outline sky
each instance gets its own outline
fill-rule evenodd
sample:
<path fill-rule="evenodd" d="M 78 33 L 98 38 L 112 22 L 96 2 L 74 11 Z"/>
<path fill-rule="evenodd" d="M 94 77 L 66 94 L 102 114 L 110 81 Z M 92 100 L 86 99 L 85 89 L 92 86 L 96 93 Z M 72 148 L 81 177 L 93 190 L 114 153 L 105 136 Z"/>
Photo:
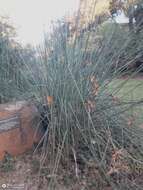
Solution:
<path fill-rule="evenodd" d="M 50 29 L 50 25 L 51 21 L 53 21 L 62 17 L 67 14 L 72 14 L 78 9 L 79 5 L 79 0 L 0 0 L 0 16 L 9 16 L 10 18 L 11 23 L 16 27 L 16 29 L 18 36 L 18 40 L 24 44 L 24 45 L 28 43 L 33 44 L 31 45 L 36 45 L 41 42 L 44 32 L 49 31 Z M 126 20 L 125 16 L 121 15 L 117 18 L 117 22 L 125 22 Z"/>
<path fill-rule="evenodd" d="M 66 14 L 71 14 L 78 9 L 79 4 L 79 0 L 0 0 L 0 16 L 9 16 L 12 23 L 12 24 L 16 26 L 16 28 L 19 40 L 24 44 L 31 43 L 29 44 L 35 45 L 39 43 L 42 40 L 43 32 L 49 30 L 49 26 L 51 22 L 59 18 L 60 18 Z"/>

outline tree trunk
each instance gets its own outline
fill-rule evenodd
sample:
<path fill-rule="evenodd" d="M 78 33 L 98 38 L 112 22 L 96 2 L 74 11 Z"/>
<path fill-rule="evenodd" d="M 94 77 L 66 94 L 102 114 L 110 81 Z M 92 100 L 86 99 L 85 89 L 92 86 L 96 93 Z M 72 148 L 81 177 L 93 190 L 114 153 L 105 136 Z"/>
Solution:
<path fill-rule="evenodd" d="M 134 31 L 134 29 L 133 16 L 131 14 L 129 17 L 129 29 L 130 31 Z"/>
<path fill-rule="evenodd" d="M 133 23 L 134 15 L 134 8 L 132 4 L 129 6 L 128 12 L 129 20 L 129 29 L 132 33 L 134 30 L 134 21 Z"/>

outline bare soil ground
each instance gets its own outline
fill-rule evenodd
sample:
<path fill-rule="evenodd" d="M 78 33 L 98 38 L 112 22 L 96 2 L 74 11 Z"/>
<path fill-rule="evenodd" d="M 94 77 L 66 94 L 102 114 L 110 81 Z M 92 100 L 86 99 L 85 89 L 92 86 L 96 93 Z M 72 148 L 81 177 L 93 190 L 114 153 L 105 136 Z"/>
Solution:
<path fill-rule="evenodd" d="M 53 180 L 53 184 L 52 187 L 49 187 L 51 179 L 55 176 L 49 175 L 49 169 L 48 167 L 43 170 L 42 169 L 40 174 L 39 171 L 39 162 L 40 154 L 36 152 L 36 156 L 35 154 L 34 157 L 32 152 L 28 152 L 28 153 L 22 155 L 17 157 L 18 158 L 10 158 L 8 162 L 6 163 L 5 168 L 0 169 L 0 190 L 2 189 L 13 190 L 49 190 L 53 189 L 58 190 L 89 190 L 87 189 L 93 190 L 97 190 L 93 187 L 95 187 L 96 178 L 98 177 L 98 173 L 94 166 L 90 166 L 84 170 L 84 174 L 82 175 L 81 176 L 81 171 L 79 169 L 79 177 L 76 176 L 75 171 L 75 164 L 71 163 L 71 169 L 67 170 L 66 166 L 61 168 L 59 168 L 59 172 L 57 177 Z M 112 190 L 111 188 L 107 187 L 103 190 Z M 10 167 L 10 164 L 13 164 L 13 167 Z M 90 180 L 89 178 L 88 176 L 90 176 Z M 101 182 L 99 179 L 99 183 Z"/>
<path fill-rule="evenodd" d="M 10 187 L 10 190 L 16 189 L 20 190 L 36 190 L 38 189 L 37 182 L 37 174 L 34 174 L 32 170 L 33 170 L 32 165 L 32 156 L 31 152 L 28 153 L 23 155 L 16 158 L 13 158 L 15 159 L 8 162 L 12 162 L 13 166 L 13 169 L 7 168 L 8 169 L 4 168 L 0 171 L 0 189 L 2 189 L 2 187 L 5 183 L 7 187 Z M 11 163 L 6 163 L 9 164 Z"/>
<path fill-rule="evenodd" d="M 39 163 L 40 154 L 38 153 L 37 152 L 34 156 L 32 152 L 29 152 L 25 154 L 17 157 L 18 158 L 13 158 L 13 160 L 9 160 L 7 167 L 0 170 L 0 189 L 13 190 L 66 190 L 113 190 L 109 185 L 108 187 L 106 183 L 105 185 L 99 175 L 98 171 L 96 167 L 93 163 L 90 163 L 89 166 L 83 169 L 84 170 L 80 169 L 78 171 L 79 176 L 77 178 L 76 174 L 75 169 L 75 164 L 73 163 L 68 163 L 71 165 L 70 170 L 65 167 L 59 168 L 59 172 L 57 176 L 53 181 L 53 186 L 49 188 L 50 181 L 54 176 L 50 175 L 49 168 L 45 167 L 43 171 L 42 169 L 40 174 L 39 171 L 39 167 L 40 161 Z M 141 175 L 135 176 L 132 177 L 132 182 L 138 184 L 140 188 L 138 189 L 143 189 L 143 172 Z M 10 161 L 13 165 L 13 169 L 9 168 L 8 166 L 10 166 Z M 100 187 L 102 188 L 96 188 L 97 183 L 102 186 Z M 3 187 L 7 186 L 7 188 Z"/>
<path fill-rule="evenodd" d="M 142 73 L 135 75 L 137 76 L 132 77 L 132 79 L 143 80 L 143 71 Z M 126 76 L 122 76 L 122 79 L 126 79 L 130 77 L 129 75 L 124 75 Z"/>

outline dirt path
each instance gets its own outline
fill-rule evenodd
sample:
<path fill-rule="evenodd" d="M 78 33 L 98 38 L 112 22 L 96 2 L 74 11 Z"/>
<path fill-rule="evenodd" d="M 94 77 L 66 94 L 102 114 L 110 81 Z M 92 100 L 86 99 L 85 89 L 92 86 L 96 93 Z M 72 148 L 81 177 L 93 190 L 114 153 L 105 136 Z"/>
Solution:
<path fill-rule="evenodd" d="M 137 75 L 133 77 L 132 78 L 132 79 L 143 80 L 143 73 Z M 124 76 L 122 76 L 121 79 L 127 79 L 131 77 L 128 75 Z"/>

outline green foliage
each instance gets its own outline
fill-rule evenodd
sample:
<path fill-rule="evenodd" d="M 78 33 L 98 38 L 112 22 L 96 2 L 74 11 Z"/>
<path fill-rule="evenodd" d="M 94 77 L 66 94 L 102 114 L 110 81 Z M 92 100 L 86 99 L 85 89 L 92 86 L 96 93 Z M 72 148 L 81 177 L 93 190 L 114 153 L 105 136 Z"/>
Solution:
<path fill-rule="evenodd" d="M 17 98 L 23 94 L 24 92 L 28 90 L 28 82 L 26 78 L 26 73 L 25 76 L 20 72 L 22 71 L 23 73 L 23 68 L 25 68 L 25 63 L 30 68 L 34 61 L 34 50 L 28 47 L 24 48 L 18 43 L 16 41 L 14 38 L 15 36 L 15 29 L 9 24 L 7 19 L 1 18 L 0 23 L 0 74 L 0 103 L 6 102 Z"/>
<path fill-rule="evenodd" d="M 124 150 L 127 154 L 126 158 L 130 158 L 133 161 L 139 161 L 142 165 L 143 155 L 143 133 L 142 129 L 133 127 L 129 129 L 125 112 L 135 103 L 129 102 L 115 101 L 115 97 L 109 91 L 109 83 L 115 80 L 127 66 L 129 66 L 132 59 L 133 53 L 128 53 L 127 48 L 131 41 L 131 36 L 118 25 L 113 23 L 110 24 L 106 23 L 96 28 L 96 32 L 87 32 L 84 34 L 79 34 L 77 31 L 71 38 L 67 26 L 59 23 L 53 30 L 52 34 L 49 38 L 45 35 L 45 42 L 43 46 L 39 47 L 39 51 L 36 52 L 36 57 L 29 58 L 32 53 L 27 54 L 24 49 L 17 48 L 18 54 L 12 54 L 13 50 L 11 42 L 8 48 L 4 42 L 1 47 L 3 52 L 9 52 L 9 54 L 2 53 L 2 59 L 1 63 L 4 70 L 1 74 L 2 83 L 1 86 L 2 92 L 9 100 L 14 97 L 17 99 L 25 98 L 30 100 L 31 97 L 37 100 L 42 104 L 47 104 L 47 97 L 50 96 L 53 98 L 53 102 L 48 107 L 50 114 L 50 122 L 43 138 L 43 153 L 41 158 L 42 164 L 48 154 L 50 158 L 48 163 L 54 163 L 54 168 L 52 168 L 52 174 L 56 174 L 61 161 L 67 162 L 68 159 L 73 159 L 76 165 L 80 161 L 85 164 L 91 160 L 96 163 L 100 174 L 105 182 L 111 185 L 114 189 L 115 185 L 107 173 L 111 168 L 113 151 Z M 114 67 L 124 58 L 127 62 L 119 67 Z M 19 59 L 14 59 L 10 60 L 11 55 L 20 55 Z M 124 86 L 120 85 L 114 92 L 118 91 Z M 19 78 L 15 78 L 15 72 L 20 73 L 16 76 Z M 8 84 L 11 79 L 12 83 Z M 9 59 L 3 59 L 7 57 Z"/>
<path fill-rule="evenodd" d="M 100 39 L 102 46 L 108 42 L 108 46 L 110 46 L 110 49 L 107 48 L 105 53 L 107 54 L 103 57 L 105 57 L 106 61 L 113 59 L 115 55 L 116 56 L 118 56 L 118 60 L 117 57 L 115 59 L 113 67 L 117 69 L 117 68 L 121 70 L 121 71 L 125 71 L 125 69 L 129 70 L 133 70 L 131 71 L 136 72 L 137 70 L 142 71 L 142 62 L 143 50 L 142 52 L 143 46 L 143 38 L 142 33 L 131 33 L 129 32 L 127 24 L 119 24 L 109 21 L 111 22 L 106 22 L 102 24 L 99 28 L 99 31 L 97 35 L 100 35 L 101 37 Z M 115 52 L 116 50 L 116 54 Z"/>
<path fill-rule="evenodd" d="M 124 46 L 122 46 L 123 42 L 120 41 L 121 34 L 114 24 L 113 32 L 106 31 L 104 31 L 104 27 L 95 32 L 94 35 L 97 34 L 104 35 L 102 39 L 102 45 L 98 47 L 98 43 L 92 44 L 92 48 L 90 49 L 94 34 L 89 33 L 76 37 L 75 40 L 69 40 L 67 30 L 63 30 L 60 24 L 55 30 L 50 40 L 45 43 L 43 54 L 44 54 L 44 58 L 40 60 L 42 74 L 37 86 L 40 87 L 40 96 L 52 96 L 54 100 L 53 104 L 49 106 L 51 113 L 51 120 L 48 128 L 48 132 L 44 139 L 44 148 L 43 157 L 49 154 L 51 159 L 51 162 L 55 164 L 54 168 L 52 172 L 56 173 L 58 169 L 59 163 L 67 158 L 75 161 L 79 160 L 85 164 L 90 160 L 93 160 L 98 166 L 101 175 L 104 180 L 114 186 L 106 174 L 109 169 L 109 163 L 111 163 L 112 152 L 118 150 L 123 149 L 129 153 L 127 154 L 130 158 L 134 158 L 142 163 L 143 149 L 142 139 L 143 137 L 143 133 L 142 129 L 133 127 L 131 129 L 127 124 L 125 111 L 129 109 L 132 104 L 131 102 L 125 104 L 121 101 L 114 101 L 114 97 L 109 92 L 107 83 L 114 80 L 116 77 L 121 75 L 119 67 L 113 73 L 112 67 L 118 60 L 129 43 L 128 40 L 124 41 Z M 89 50 L 91 51 L 87 61 L 86 56 Z M 123 86 L 121 86 L 114 90 L 117 91 Z M 130 57 L 130 55 L 126 55 L 126 59 Z M 103 49 L 99 52 L 100 47 Z M 129 61 L 125 64 L 129 65 Z M 48 55 L 44 52 L 48 52 Z"/>
<path fill-rule="evenodd" d="M 118 0 L 111 0 L 110 3 L 109 9 L 111 14 L 113 17 L 118 15 L 120 13 L 118 12 L 123 12 L 129 19 L 129 23 L 128 23 L 130 31 L 134 31 L 135 28 L 135 31 L 140 32 L 138 31 L 142 30 L 143 22 L 142 18 L 143 16 L 143 1 L 141 0 L 122 0 L 124 1 Z M 135 23 L 134 21 L 135 19 Z"/>
<path fill-rule="evenodd" d="M 142 92 L 143 90 L 143 86 L 142 77 L 141 79 L 136 78 L 134 79 L 129 79 L 127 83 L 126 84 L 122 84 L 124 83 L 124 79 L 117 79 L 110 84 L 111 90 L 110 92 L 114 95 L 117 95 L 122 101 L 127 102 L 139 102 L 143 100 L 143 96 Z M 142 119 L 143 111 L 143 107 L 140 103 L 135 106 L 131 107 L 128 111 L 128 113 L 132 119 L 134 126 L 135 124 L 141 126 L 142 126 L 143 122 L 143 117 Z M 115 90 L 116 89 L 118 89 L 120 85 L 121 86 L 122 86 L 118 92 L 117 94 Z"/>

